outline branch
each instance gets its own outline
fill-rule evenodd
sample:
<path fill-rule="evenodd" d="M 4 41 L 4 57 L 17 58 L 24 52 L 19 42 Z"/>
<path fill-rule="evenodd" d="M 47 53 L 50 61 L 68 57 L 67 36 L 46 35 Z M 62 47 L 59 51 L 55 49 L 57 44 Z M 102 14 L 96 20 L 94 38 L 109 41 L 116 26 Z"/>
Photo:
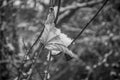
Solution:
<path fill-rule="evenodd" d="M 66 11 L 60 15 L 58 19 L 58 23 L 57 25 L 58 27 L 62 26 L 60 24 L 64 22 L 64 23 L 68 21 L 75 13 L 79 8 L 77 8 L 70 10 Z M 58 25 L 59 25 L 60 26 L 58 26 Z"/>
<path fill-rule="evenodd" d="M 113 51 L 109 51 L 111 52 L 105 54 L 102 60 L 97 63 L 98 64 L 93 65 L 93 69 L 98 68 L 96 67 L 100 66 L 106 62 L 107 62 L 108 57 L 111 55 L 112 55 Z"/>
<path fill-rule="evenodd" d="M 97 0 L 99 1 L 95 0 L 97 1 L 91 1 L 83 3 L 75 3 L 71 5 L 69 5 L 66 7 L 61 7 L 60 12 L 65 12 L 63 11 L 74 9 L 80 7 L 78 8 L 88 7 L 86 6 L 96 5 L 104 1 L 102 0 Z"/>
<path fill-rule="evenodd" d="M 29 54 L 31 50 L 39 40 L 42 35 L 42 34 L 44 30 L 45 26 L 44 26 L 41 32 L 33 44 L 29 49 L 27 53 L 28 54 Z"/>
<path fill-rule="evenodd" d="M 75 42 L 84 31 L 88 26 L 97 16 L 101 10 L 102 10 L 109 0 L 105 0 L 105 1 L 102 6 L 93 17 L 83 28 L 73 41 L 71 43 L 69 47 Z"/>
<path fill-rule="evenodd" d="M 22 70 L 23 70 L 24 60 L 25 62 L 26 56 L 27 55 L 28 55 L 32 49 L 39 40 L 44 30 L 44 27 L 43 29 L 33 44 L 29 49 L 28 51 L 24 56 L 21 64 L 19 69 Z M 18 76 L 18 80 L 20 79 L 21 72 L 19 72 Z"/>
<path fill-rule="evenodd" d="M 94 70 L 95 69 L 100 66 L 106 62 L 107 62 L 108 57 L 112 55 L 113 51 L 109 51 L 111 52 L 105 54 L 103 57 L 103 59 L 96 64 L 95 64 L 91 67 L 87 76 L 85 80 L 89 80 L 89 79 L 91 75 Z"/>
<path fill-rule="evenodd" d="M 47 58 L 48 63 L 47 66 L 47 67 L 45 71 L 45 75 L 44 80 L 48 80 L 47 79 L 49 72 L 49 68 L 51 63 L 51 59 L 52 55 L 51 57 L 51 52 L 50 50 Z"/>
<path fill-rule="evenodd" d="M 79 37 L 84 31 L 92 21 L 96 18 L 99 13 L 107 3 L 108 1 L 109 0 L 105 0 L 105 1 L 102 6 L 93 17 L 83 28 L 75 38 L 68 47 L 69 49 L 71 46 Z M 70 56 L 68 57 L 71 59 L 72 59 Z M 62 53 L 61 51 L 60 53 Z"/>
<path fill-rule="evenodd" d="M 61 0 L 58 0 L 58 7 L 56 17 L 54 22 L 56 25 L 58 18 L 59 12 L 60 10 Z"/>
<path fill-rule="evenodd" d="M 57 5 L 57 8 L 55 16 L 56 16 L 55 20 L 54 21 L 55 25 L 57 22 L 60 9 L 61 1 L 62 0 L 50 0 L 50 8 L 51 8 L 55 10 L 55 5 Z"/>
<path fill-rule="evenodd" d="M 59 16 L 58 20 L 58 24 L 56 25 L 60 25 L 63 21 L 65 23 L 66 22 L 72 17 L 77 10 L 79 10 L 79 8 L 81 8 L 95 5 L 99 4 L 103 2 L 103 0 L 98 0 L 100 1 L 90 1 L 86 3 L 78 3 L 72 4 L 66 7 L 61 7 L 60 10 L 61 15 Z"/>

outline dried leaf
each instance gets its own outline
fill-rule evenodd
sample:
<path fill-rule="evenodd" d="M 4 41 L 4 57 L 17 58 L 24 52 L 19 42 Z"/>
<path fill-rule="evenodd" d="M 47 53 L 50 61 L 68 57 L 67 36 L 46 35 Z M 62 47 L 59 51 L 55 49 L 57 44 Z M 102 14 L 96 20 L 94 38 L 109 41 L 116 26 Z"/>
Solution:
<path fill-rule="evenodd" d="M 64 45 L 63 44 L 53 43 L 55 44 L 50 44 L 45 47 L 50 50 L 51 50 L 53 55 L 56 55 L 61 52 L 65 53 L 71 56 L 72 57 L 76 58 L 77 60 L 78 58 L 79 57 L 75 54 Z"/>
<path fill-rule="evenodd" d="M 59 52 L 63 52 L 71 56 L 71 57 L 78 58 L 77 55 L 75 55 L 72 51 L 67 48 L 71 43 L 72 41 L 72 39 L 71 39 L 66 35 L 63 33 L 61 33 L 61 30 L 55 27 L 54 21 L 54 17 L 52 16 L 54 16 L 52 12 L 48 15 L 45 25 L 45 28 L 43 33 L 41 37 L 41 42 L 45 45 L 45 49 L 46 48 L 49 50 L 51 50 L 53 55 L 55 55 L 59 53 Z"/>

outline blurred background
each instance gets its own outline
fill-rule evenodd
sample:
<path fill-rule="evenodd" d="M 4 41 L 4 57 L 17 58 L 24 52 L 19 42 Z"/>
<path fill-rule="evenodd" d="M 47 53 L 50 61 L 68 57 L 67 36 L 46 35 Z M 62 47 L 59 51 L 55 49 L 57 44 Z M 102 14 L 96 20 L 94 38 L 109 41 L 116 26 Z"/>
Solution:
<path fill-rule="evenodd" d="M 64 56 L 62 54 L 54 56 L 51 58 L 53 59 L 50 66 L 49 73 L 50 73 L 49 80 L 120 80 L 120 1 L 118 0 L 109 0 L 107 4 L 101 12 L 88 27 L 75 43 L 72 47 L 72 51 L 78 55 L 81 61 L 79 62 L 73 60 L 67 61 L 66 60 Z M 49 0 L 0 0 L 0 80 L 14 80 L 14 79 L 18 74 L 18 69 L 21 62 L 21 58 L 24 56 L 26 49 L 29 49 L 32 44 L 35 40 L 43 28 L 48 12 L 49 6 Z M 63 33 L 67 34 L 70 38 L 74 39 L 81 30 L 85 24 L 87 24 L 90 20 L 96 13 L 102 5 L 105 0 L 61 0 L 61 5 L 60 12 L 57 24 L 56 26 L 61 29 Z M 46 64 L 46 52 L 43 52 L 40 57 L 36 66 L 37 70 L 34 70 L 32 75 L 31 80 L 42 80 L 41 76 L 42 77 L 44 77 L 44 74 L 41 74 L 44 72 Z"/>

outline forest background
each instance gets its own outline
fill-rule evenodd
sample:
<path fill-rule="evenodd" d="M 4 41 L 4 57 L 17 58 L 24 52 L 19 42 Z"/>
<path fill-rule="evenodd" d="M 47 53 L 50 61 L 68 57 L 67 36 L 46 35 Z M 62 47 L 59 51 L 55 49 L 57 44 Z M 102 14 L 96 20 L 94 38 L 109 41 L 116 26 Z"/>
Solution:
<path fill-rule="evenodd" d="M 53 60 L 49 68 L 49 72 L 50 74 L 49 79 L 52 80 L 120 80 L 120 1 L 118 0 L 109 0 L 107 4 L 106 5 L 88 27 L 83 33 L 75 42 L 71 49 L 74 53 L 78 55 L 81 61 L 79 62 L 73 61 L 75 60 L 66 61 L 66 60 L 63 54 L 53 56 Z M 24 56 L 26 49 L 29 49 L 33 42 L 34 42 L 38 35 L 42 30 L 44 25 L 43 25 L 45 21 L 48 14 L 49 6 L 49 0 L 0 0 L 0 80 L 13 80 L 16 76 L 18 73 L 18 69 L 20 66 L 21 61 L 23 56 Z M 104 1 L 105 0 L 61 0 L 61 4 L 60 11 L 57 24 L 56 26 L 64 33 L 70 37 L 70 38 L 74 39 L 81 30 L 85 24 L 87 24 L 96 13 L 98 10 L 102 5 Z M 46 57 L 47 55 L 45 51 L 41 56 L 39 60 L 37 62 L 37 67 L 36 65 L 37 70 L 34 71 L 31 80 L 41 80 L 43 76 L 45 75 L 41 73 L 44 72 L 46 64 Z"/>

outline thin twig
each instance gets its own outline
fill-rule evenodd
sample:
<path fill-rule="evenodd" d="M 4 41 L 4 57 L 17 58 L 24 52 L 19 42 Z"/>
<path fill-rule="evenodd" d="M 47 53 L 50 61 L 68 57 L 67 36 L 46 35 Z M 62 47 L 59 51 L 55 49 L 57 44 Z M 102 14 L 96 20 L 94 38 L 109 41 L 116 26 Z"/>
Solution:
<path fill-rule="evenodd" d="M 103 0 L 95 0 L 97 1 L 93 0 L 95 1 L 90 1 L 86 3 L 79 3 L 71 4 L 65 7 L 60 7 L 60 11 L 61 15 L 60 13 L 57 23 L 59 23 L 56 25 L 60 25 L 56 27 L 60 27 L 61 23 L 64 22 L 64 23 L 68 21 L 71 17 L 72 16 L 73 16 L 76 11 L 80 9 L 79 8 L 89 7 L 90 5 L 90 7 L 96 5 L 100 4 L 104 2 Z"/>
<path fill-rule="evenodd" d="M 55 6 L 55 4 L 56 2 L 58 7 L 57 10 L 56 17 L 54 21 L 55 25 L 57 22 L 60 9 L 61 1 L 62 0 L 50 0 L 50 8 L 54 8 Z M 59 2 L 57 2 L 57 1 L 58 1 Z"/>
<path fill-rule="evenodd" d="M 33 44 L 29 49 L 27 53 L 28 55 L 32 49 L 39 40 L 42 35 L 42 34 L 44 31 L 45 25 L 44 27 L 39 35 Z"/>
<path fill-rule="evenodd" d="M 75 38 L 68 47 L 69 49 L 71 46 L 79 37 L 89 25 L 96 17 L 103 8 L 107 3 L 109 0 L 105 0 L 105 1 L 101 7 L 93 17 L 83 28 Z M 63 52 L 58 53 L 61 54 Z"/>
<path fill-rule="evenodd" d="M 89 7 L 90 6 L 96 5 L 103 2 L 103 0 L 91 0 L 93 1 L 89 1 L 84 3 L 78 3 L 76 2 L 75 4 L 71 4 L 65 7 L 61 7 L 60 10 L 60 12 L 65 12 L 63 11 L 71 10 L 77 8 Z"/>
<path fill-rule="evenodd" d="M 107 3 L 109 0 L 105 0 L 105 1 L 102 6 L 93 17 L 83 28 L 80 32 L 71 43 L 69 46 L 71 46 L 79 37 L 84 31 L 88 26 L 96 17 L 103 8 Z"/>
<path fill-rule="evenodd" d="M 26 55 L 28 55 L 29 54 L 31 50 L 39 40 L 44 30 L 45 26 L 44 27 L 43 29 L 33 44 L 29 49 L 25 56 L 24 57 L 22 61 L 22 63 L 23 63 L 23 62 L 25 59 Z M 23 65 L 23 64 L 22 64 L 22 65 Z"/>
<path fill-rule="evenodd" d="M 113 53 L 113 51 L 109 51 L 111 52 L 105 54 L 102 60 L 97 63 L 98 64 L 93 65 L 93 69 L 98 68 L 96 67 L 100 66 L 106 62 L 107 62 L 107 60 Z"/>
<path fill-rule="evenodd" d="M 58 0 L 58 5 L 56 17 L 54 22 L 56 25 L 58 18 L 59 12 L 60 10 L 61 0 Z"/>
<path fill-rule="evenodd" d="M 49 54 L 48 61 L 47 67 L 45 71 L 45 75 L 44 80 L 47 80 L 48 74 L 49 73 L 49 69 L 51 62 L 51 51 L 49 51 L 49 52 L 48 56 Z"/>
<path fill-rule="evenodd" d="M 31 50 L 39 40 L 44 30 L 45 26 L 44 27 L 43 29 L 35 41 L 26 54 L 23 58 L 22 63 L 20 66 L 20 70 L 22 70 L 24 63 L 24 59 L 25 61 L 26 55 L 28 55 L 29 54 Z M 21 72 L 19 72 L 18 76 L 18 80 L 20 79 L 20 76 Z"/>
<path fill-rule="evenodd" d="M 95 69 L 100 66 L 106 62 L 107 62 L 107 60 L 113 53 L 113 51 L 109 51 L 111 52 L 105 54 L 102 60 L 100 61 L 96 64 L 94 64 L 91 68 L 91 69 L 88 74 L 85 80 L 89 80 L 89 78 L 94 70 Z"/>
<path fill-rule="evenodd" d="M 35 68 L 37 59 L 39 58 L 40 54 L 44 48 L 44 45 L 42 43 L 41 46 L 38 48 L 40 48 L 38 52 L 38 55 L 35 55 L 35 60 L 33 60 L 31 70 L 32 70 L 30 74 L 26 80 L 29 80 L 31 77 L 33 73 L 33 69 Z"/>

